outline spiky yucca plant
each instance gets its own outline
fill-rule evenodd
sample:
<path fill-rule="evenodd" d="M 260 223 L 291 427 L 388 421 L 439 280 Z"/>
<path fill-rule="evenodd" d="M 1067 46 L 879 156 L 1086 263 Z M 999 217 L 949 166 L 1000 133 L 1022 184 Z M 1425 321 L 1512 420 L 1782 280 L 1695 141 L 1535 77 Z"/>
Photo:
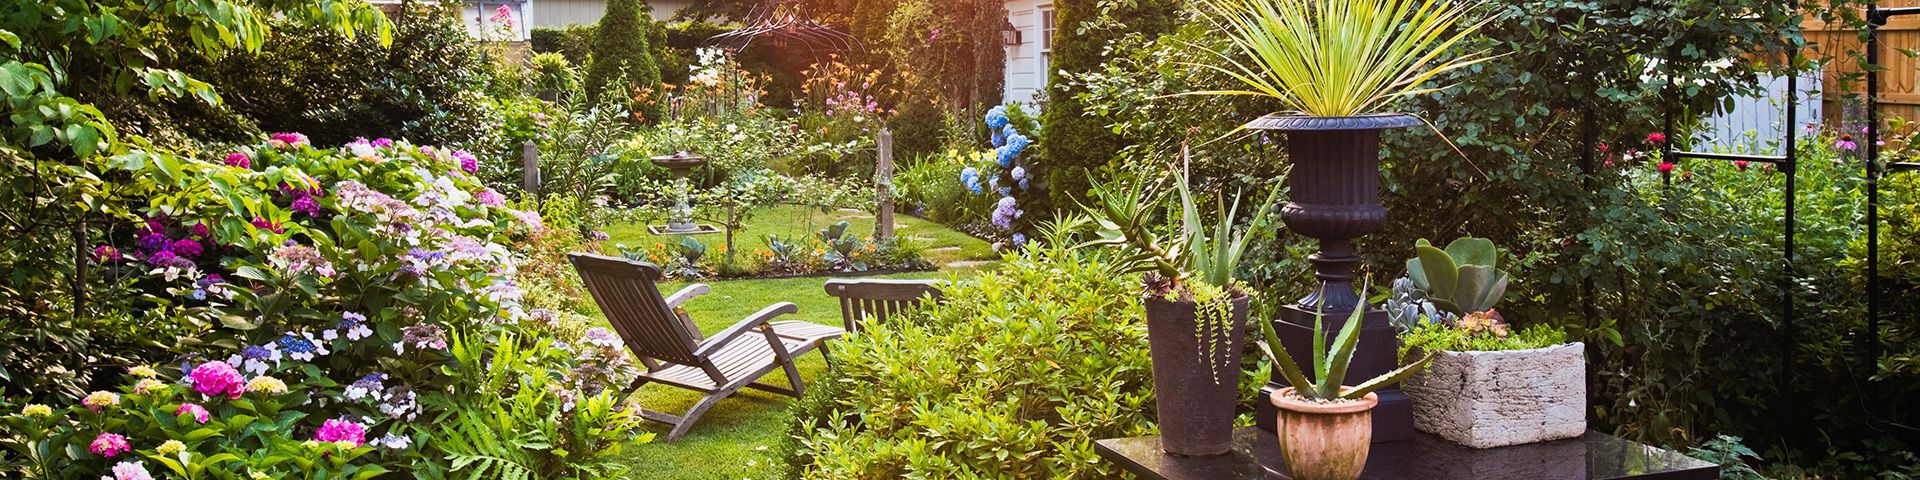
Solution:
<path fill-rule="evenodd" d="M 1249 95 L 1275 98 L 1301 114 L 1324 117 L 1353 116 L 1377 112 L 1397 98 L 1434 91 L 1445 87 L 1424 87 L 1428 80 L 1444 72 L 1473 65 L 1491 58 L 1479 53 L 1443 60 L 1447 50 L 1476 32 L 1487 20 L 1471 20 L 1475 7 L 1468 1 L 1444 0 L 1203 0 L 1202 4 L 1228 35 L 1232 46 L 1228 51 L 1214 51 L 1216 62 L 1194 64 L 1229 75 L 1244 88 L 1188 92 L 1203 95 Z"/>
<path fill-rule="evenodd" d="M 1261 325 L 1265 340 L 1259 346 L 1296 391 L 1297 395 L 1310 400 L 1352 400 L 1362 398 L 1369 393 L 1402 381 L 1424 368 L 1434 356 L 1431 352 L 1412 363 L 1352 386 L 1345 385 L 1347 371 L 1356 350 L 1363 313 L 1368 310 L 1366 302 L 1363 298 L 1354 308 L 1350 317 L 1329 345 L 1321 315 L 1316 315 L 1313 336 L 1311 366 L 1314 374 L 1313 381 L 1308 380 L 1303 369 L 1295 362 L 1280 340 L 1270 322 L 1264 321 L 1254 322 Z"/>

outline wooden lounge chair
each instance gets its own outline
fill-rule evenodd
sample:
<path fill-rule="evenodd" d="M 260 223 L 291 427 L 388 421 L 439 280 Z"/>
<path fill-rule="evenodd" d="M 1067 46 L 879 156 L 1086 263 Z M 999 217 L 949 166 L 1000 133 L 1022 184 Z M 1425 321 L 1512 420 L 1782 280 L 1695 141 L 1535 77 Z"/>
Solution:
<path fill-rule="evenodd" d="M 937 303 L 942 300 L 942 291 L 938 288 L 943 282 L 931 280 L 836 279 L 826 281 L 825 288 L 828 294 L 839 298 L 846 331 L 859 332 L 867 322 L 883 322 L 908 310 L 919 306 L 922 301 L 930 300 Z"/>
<path fill-rule="evenodd" d="M 682 416 L 641 409 L 641 417 L 674 426 L 665 441 L 677 441 L 714 404 L 744 387 L 797 397 L 804 393 L 804 386 L 794 359 L 818 346 L 824 356 L 828 355 L 822 342 L 845 335 L 840 328 L 799 321 L 770 321 L 778 316 L 797 312 L 797 305 L 784 302 L 768 306 L 739 323 L 704 340 L 697 326 L 675 310 L 687 301 L 710 290 L 706 285 L 692 285 L 669 297 L 662 298 L 655 282 L 662 276 L 658 267 L 649 263 L 596 255 L 575 253 L 569 256 L 582 280 L 616 331 L 647 369 L 623 392 L 628 395 L 647 383 L 655 382 L 706 393 L 705 397 Z M 756 382 L 776 368 L 783 368 L 791 388 Z"/>

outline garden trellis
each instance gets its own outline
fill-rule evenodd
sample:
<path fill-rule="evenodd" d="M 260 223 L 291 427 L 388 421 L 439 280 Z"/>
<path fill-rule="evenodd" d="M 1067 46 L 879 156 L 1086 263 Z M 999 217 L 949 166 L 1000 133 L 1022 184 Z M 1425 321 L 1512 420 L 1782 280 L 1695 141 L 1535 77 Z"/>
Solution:
<path fill-rule="evenodd" d="M 1715 161 L 1765 163 L 1774 165 L 1785 175 L 1783 227 L 1783 273 L 1779 281 L 1783 333 L 1780 347 L 1784 365 L 1782 385 L 1794 385 L 1794 368 L 1796 325 L 1794 286 L 1796 281 L 1795 256 L 1797 177 L 1797 158 L 1796 129 L 1790 125 L 1796 118 L 1800 94 L 1798 90 L 1800 53 L 1796 50 L 1789 55 L 1788 66 L 1790 71 L 1787 77 L 1787 93 L 1784 121 L 1790 124 L 1781 129 L 1784 133 L 1784 151 L 1782 155 L 1735 154 L 1725 153 L 1676 150 L 1673 129 L 1673 103 L 1670 99 L 1663 104 L 1662 149 L 1662 161 L 1677 163 L 1686 159 Z M 1793 410 L 1792 390 L 1788 389 L 1779 399 L 1778 411 L 1789 412 Z M 1670 72 L 1666 77 L 1667 87 L 1664 94 L 1674 93 L 1673 76 Z M 1663 182 L 1671 184 L 1671 172 L 1663 172 Z"/>
<path fill-rule="evenodd" d="M 1867 237 L 1867 292 L 1868 296 L 1867 315 L 1868 344 L 1865 359 L 1867 371 L 1872 372 L 1876 369 L 1881 350 L 1880 319 L 1879 306 L 1882 288 L 1879 277 L 1879 238 L 1880 179 L 1888 173 L 1920 171 L 1920 162 L 1891 162 L 1883 165 L 1879 158 L 1879 117 L 1877 109 L 1879 102 L 1879 30 L 1890 18 L 1898 16 L 1920 15 L 1920 7 L 1881 8 L 1875 2 L 1867 7 L 1867 23 L 1868 35 L 1865 45 L 1866 67 L 1866 103 L 1867 129 L 1865 141 L 1867 152 L 1864 158 L 1868 195 L 1866 219 Z"/>

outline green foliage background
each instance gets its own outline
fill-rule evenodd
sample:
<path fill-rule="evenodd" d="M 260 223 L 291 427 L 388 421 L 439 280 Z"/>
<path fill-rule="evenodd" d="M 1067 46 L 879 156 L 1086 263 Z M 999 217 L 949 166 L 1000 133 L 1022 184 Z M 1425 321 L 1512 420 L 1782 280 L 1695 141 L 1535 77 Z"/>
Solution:
<path fill-rule="evenodd" d="M 661 70 L 650 44 L 658 36 L 649 21 L 651 7 L 642 0 L 609 0 L 605 15 L 597 26 L 594 35 L 591 64 L 587 70 L 584 82 L 587 96 L 595 103 L 625 105 L 649 121 L 658 120 L 661 109 L 656 98 L 635 102 L 630 98 L 643 92 L 651 92 L 654 97 L 660 96 Z"/>

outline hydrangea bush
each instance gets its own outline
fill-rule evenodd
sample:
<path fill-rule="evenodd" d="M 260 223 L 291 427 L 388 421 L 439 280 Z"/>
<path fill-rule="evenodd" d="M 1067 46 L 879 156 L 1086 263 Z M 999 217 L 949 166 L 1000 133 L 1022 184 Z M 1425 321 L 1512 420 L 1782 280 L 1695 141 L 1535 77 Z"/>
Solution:
<path fill-rule="evenodd" d="M 393 468 L 432 478 L 475 465 L 447 452 L 421 452 L 406 447 L 438 448 L 434 436 L 501 436 L 501 432 L 453 431 L 433 425 L 503 396 L 548 395 L 593 401 L 536 403 L 527 422 L 561 424 L 585 418 L 596 422 L 546 442 L 561 450 L 583 442 L 596 444 L 556 463 L 606 461 L 591 456 L 609 450 L 599 436 L 626 437 L 633 427 L 631 407 L 617 403 L 601 382 L 512 383 L 479 388 L 450 350 L 455 337 L 519 351 L 532 368 L 570 379 L 576 365 L 589 365 L 598 377 L 632 374 L 619 351 L 556 349 L 531 338 L 580 339 L 550 311 L 522 306 L 515 261 L 506 244 L 537 240 L 545 233 L 539 214 L 508 208 L 505 198 L 473 177 L 479 162 L 471 153 L 380 139 L 359 139 L 339 147 L 317 147 L 300 134 L 279 133 L 260 144 L 239 147 L 211 162 L 154 156 L 121 166 L 140 180 L 128 183 L 150 205 L 131 245 L 100 245 L 94 259 L 104 267 L 146 275 L 150 293 L 205 330 L 180 342 L 181 359 L 164 369 L 179 375 L 168 383 L 149 367 L 122 393 L 96 392 L 64 418 L 22 412 L 8 420 L 43 433 L 6 440 L 34 462 L 38 476 L 63 478 L 109 471 L 122 452 L 135 451 L 159 464 L 259 471 L 270 477 L 304 478 Z M 171 439 L 201 457 L 148 454 Z M 222 424 L 176 431 L 185 421 Z M 36 454 L 47 447 L 60 458 Z"/>

